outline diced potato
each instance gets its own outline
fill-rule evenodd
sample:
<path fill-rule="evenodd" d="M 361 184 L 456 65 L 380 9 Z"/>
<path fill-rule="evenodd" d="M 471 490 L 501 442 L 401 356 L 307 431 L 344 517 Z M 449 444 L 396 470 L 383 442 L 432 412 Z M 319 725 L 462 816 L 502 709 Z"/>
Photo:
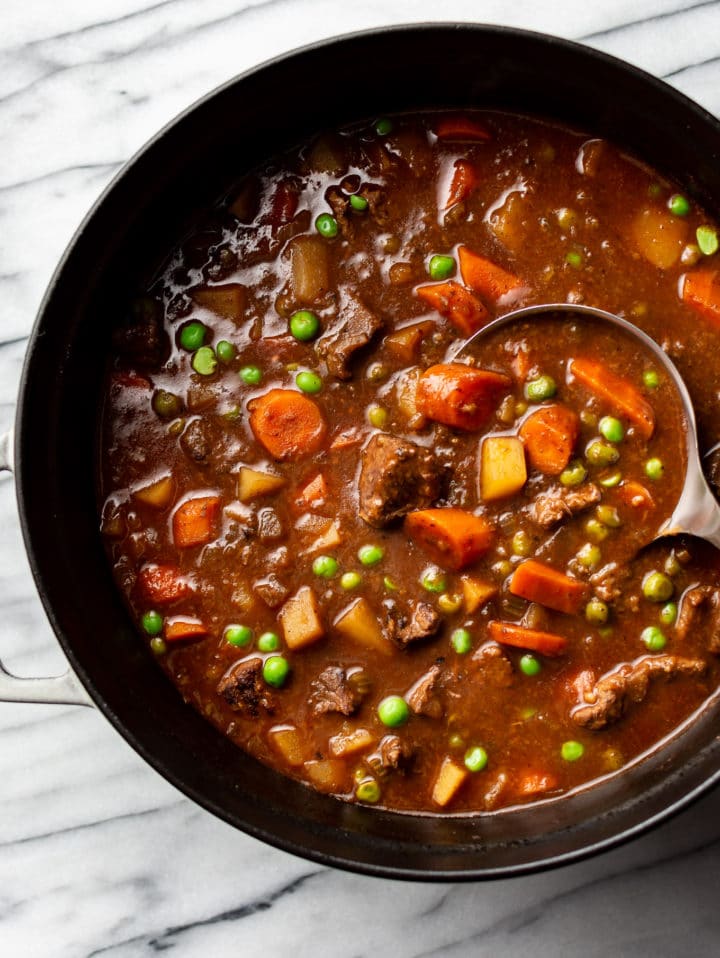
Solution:
<path fill-rule="evenodd" d="M 237 322 L 242 320 L 245 308 L 246 288 L 240 284 L 230 283 L 217 286 L 198 288 L 192 292 L 192 298 L 197 305 L 207 309 L 219 316 Z"/>
<path fill-rule="evenodd" d="M 666 269 L 674 265 L 680 257 L 686 241 L 688 228 L 687 222 L 664 208 L 651 207 L 643 210 L 633 219 L 631 226 L 631 236 L 639 251 L 649 262 L 661 269 Z"/>
<path fill-rule="evenodd" d="M 157 509 L 163 509 L 170 503 L 173 497 L 175 489 L 175 484 L 172 476 L 168 475 L 149 484 L 135 490 L 133 494 L 135 499 L 145 504 Z"/>
<path fill-rule="evenodd" d="M 527 479 L 527 472 L 524 447 L 520 438 L 509 436 L 489 436 L 482 442 L 480 476 L 481 496 L 486 502 L 513 495 L 522 488 Z"/>
<path fill-rule="evenodd" d="M 348 732 L 342 732 L 337 734 L 329 739 L 329 751 L 335 757 L 345 757 L 367 749 L 374 745 L 375 739 L 371 732 L 364 728 L 358 728 Z"/>
<path fill-rule="evenodd" d="M 328 521 L 325 531 L 321 533 L 319 537 L 313 541 L 311 545 L 302 552 L 303 555 L 310 555 L 318 552 L 332 550 L 341 544 L 342 538 L 337 521 Z"/>
<path fill-rule="evenodd" d="M 441 807 L 448 805 L 464 782 L 470 776 L 468 770 L 457 765 L 451 757 L 447 756 L 443 760 L 434 784 L 432 794 L 432 800 Z"/>
<path fill-rule="evenodd" d="M 405 364 L 409 364 L 417 362 L 420 346 L 424 338 L 436 328 L 433 322 L 421 322 L 403 328 L 386 336 L 384 342 L 390 355 L 397 360 Z"/>
<path fill-rule="evenodd" d="M 468 614 L 472 614 L 480 608 L 496 594 L 498 590 L 496 584 L 464 575 L 461 579 L 465 607 Z"/>
<path fill-rule="evenodd" d="M 273 494 L 285 486 L 287 481 L 284 477 L 246 467 L 241 467 L 238 478 L 238 498 L 243 502 L 248 502 L 257 498 Z"/>
<path fill-rule="evenodd" d="M 305 762 L 304 769 L 308 778 L 319 791 L 337 792 L 342 790 L 346 773 L 346 767 L 344 761 L 337 759 L 326 759 L 324 760 L 314 760 Z"/>
<path fill-rule="evenodd" d="M 511 251 L 518 251 L 526 241 L 527 232 L 526 227 L 527 211 L 523 193 L 519 191 L 512 191 L 500 209 L 495 212 L 490 220 L 490 225 L 498 239 Z"/>
<path fill-rule="evenodd" d="M 364 646 L 387 654 L 393 650 L 389 641 L 383 635 L 380 623 L 367 601 L 362 597 L 353 601 L 335 620 L 333 624 L 335 629 L 348 638 Z"/>
<path fill-rule="evenodd" d="M 320 618 L 318 604 L 314 593 L 309 586 L 302 586 L 283 606 L 278 614 L 279 620 L 283 629 L 285 641 L 289 649 L 294 650 L 301 649 L 319 640 L 324 634 L 324 628 Z"/>
<path fill-rule="evenodd" d="M 269 730 L 269 734 L 270 740 L 275 748 L 279 751 L 287 763 L 292 766 L 298 766 L 303 764 L 304 758 L 303 738 L 297 728 L 289 726 L 278 726 Z"/>
<path fill-rule="evenodd" d="M 408 428 L 415 430 L 422 429 L 428 420 L 420 411 L 417 402 L 418 385 L 421 373 L 420 367 L 413 367 L 402 374 L 396 384 L 396 396 L 398 408 Z"/>
<path fill-rule="evenodd" d="M 342 138 L 336 134 L 327 133 L 320 136 L 311 147 L 307 161 L 309 168 L 312 172 L 323 173 L 336 177 L 340 176 L 347 168 L 346 150 Z"/>
<path fill-rule="evenodd" d="M 328 248 L 326 240 L 317 235 L 304 235 L 293 239 L 289 245 L 291 253 L 291 286 L 294 299 L 299 304 L 311 304 L 325 294 L 329 288 Z"/>

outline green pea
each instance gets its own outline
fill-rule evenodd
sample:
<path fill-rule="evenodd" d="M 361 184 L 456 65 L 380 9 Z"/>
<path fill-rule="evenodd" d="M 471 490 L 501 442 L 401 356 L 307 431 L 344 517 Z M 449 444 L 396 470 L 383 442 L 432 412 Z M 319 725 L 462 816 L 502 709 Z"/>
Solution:
<path fill-rule="evenodd" d="M 260 652 L 268 652 L 277 651 L 280 647 L 280 638 L 275 632 L 267 631 L 260 635 L 257 641 L 257 647 Z"/>
<path fill-rule="evenodd" d="M 361 547 L 358 551 L 357 556 L 362 565 L 367 566 L 373 566 L 379 563 L 384 558 L 384 551 L 382 547 L 373 544 L 369 544 Z"/>
<path fill-rule="evenodd" d="M 492 571 L 499 577 L 503 579 L 507 578 L 513 571 L 513 565 L 508 559 L 502 559 L 492 565 Z"/>
<path fill-rule="evenodd" d="M 591 541 L 598 544 L 604 541 L 609 536 L 609 529 L 595 518 L 590 518 L 585 524 L 585 531 Z"/>
<path fill-rule="evenodd" d="M 650 652 L 659 652 L 663 650 L 667 644 L 667 640 L 661 629 L 656 626 L 649 626 L 643 630 L 640 637 L 642 642 Z"/>
<path fill-rule="evenodd" d="M 472 772 L 478 772 L 484 770 L 488 763 L 488 756 L 486 750 L 480 746 L 472 746 L 465 752 L 464 759 L 464 763 L 467 769 Z"/>
<path fill-rule="evenodd" d="M 393 130 L 393 124 L 391 120 L 387 118 L 381 118 L 376 121 L 375 128 L 376 133 L 381 136 L 386 136 Z"/>
<path fill-rule="evenodd" d="M 312 571 L 316 576 L 324 578 L 331 578 L 337 573 L 339 566 L 337 561 L 334 557 L 327 555 L 320 555 L 313 560 L 312 567 Z"/>
<path fill-rule="evenodd" d="M 296 384 L 301 391 L 308 394 L 317 394 L 323 389 L 323 382 L 320 376 L 313 372 L 309 371 L 302 371 L 297 375 L 295 380 Z"/>
<path fill-rule="evenodd" d="M 611 443 L 620 443 L 624 438 L 625 434 L 625 430 L 620 420 L 611 416 L 605 416 L 600 419 L 598 428 L 602 436 Z"/>
<path fill-rule="evenodd" d="M 150 641 L 150 647 L 152 652 L 157 656 L 164 654 L 167 650 L 167 646 L 164 640 L 161 636 L 154 636 Z"/>
<path fill-rule="evenodd" d="M 384 576 L 383 580 L 383 584 L 385 588 L 389 591 L 398 591 L 399 588 L 393 580 L 388 576 Z"/>
<path fill-rule="evenodd" d="M 656 370 L 650 369 L 643 372 L 643 382 L 646 388 L 653 389 L 657 388 L 660 383 L 660 377 Z"/>
<path fill-rule="evenodd" d="M 312 340 L 318 333 L 320 329 L 320 322 L 316 314 L 309 310 L 300 310 L 291 315 L 289 326 L 291 335 L 299 341 L 304 342 Z"/>
<path fill-rule="evenodd" d="M 281 687 L 285 682 L 288 676 L 290 669 L 288 661 L 282 656 L 275 655 L 270 657 L 264 662 L 262 671 L 263 677 L 267 684 L 277 688 Z"/>
<path fill-rule="evenodd" d="M 717 252 L 719 246 L 717 232 L 711 226 L 703 225 L 697 228 L 696 233 L 697 244 L 704 255 L 710 256 Z"/>
<path fill-rule="evenodd" d="M 454 651 L 458 654 L 466 654 L 472 649 L 472 640 L 469 631 L 463 628 L 460 628 L 453 631 L 450 641 Z"/>
<path fill-rule="evenodd" d="M 340 581 L 340 585 L 344 590 L 349 591 L 358 587 L 362 580 L 360 574 L 356 572 L 347 572 L 342 575 Z"/>
<path fill-rule="evenodd" d="M 585 750 L 583 744 L 574 740 L 568 740 L 561 745 L 561 755 L 564 761 L 570 762 L 574 762 L 582 758 Z"/>
<path fill-rule="evenodd" d="M 621 526 L 622 522 L 616 508 L 613 507 L 606 504 L 601 504 L 596 509 L 596 515 L 598 520 L 604 525 L 610 528 L 617 528 Z"/>
<path fill-rule="evenodd" d="M 390 695 L 383 699 L 378 706 L 377 713 L 380 720 L 385 726 L 395 728 L 403 725 L 408 721 L 409 715 L 409 708 L 405 700 L 401 697 L 397 695 Z"/>
<path fill-rule="evenodd" d="M 152 408 L 159 417 L 164 420 L 169 420 L 175 418 L 180 412 L 182 408 L 182 402 L 179 396 L 164 390 L 159 390 L 153 395 L 152 402 Z"/>
<path fill-rule="evenodd" d="M 203 346 L 208 331 L 206 326 L 201 322 L 195 320 L 184 325 L 180 332 L 180 343 L 181 347 L 189 352 L 193 352 Z"/>
<path fill-rule="evenodd" d="M 524 391 L 525 397 L 530 401 L 542 401 L 551 398 L 556 394 L 557 388 L 555 380 L 550 375 L 542 375 L 530 381 L 525 384 Z"/>
<path fill-rule="evenodd" d="M 678 610 L 677 604 L 674 602 L 669 602 L 664 605 L 660 612 L 659 618 L 662 624 L 670 626 L 674 624 L 677 618 Z"/>
<path fill-rule="evenodd" d="M 644 578 L 642 584 L 642 591 L 645 598 L 654 602 L 665 602 L 670 599 L 674 591 L 674 587 L 670 578 L 664 574 L 657 571 L 654 571 L 647 574 Z"/>
<path fill-rule="evenodd" d="M 331 239 L 336 237 L 338 233 L 338 224 L 336 219 L 329 213 L 322 213 L 315 219 L 315 226 L 318 232 L 325 238 Z"/>
<path fill-rule="evenodd" d="M 388 419 L 388 412 L 383 406 L 376 404 L 372 404 L 368 409 L 367 416 L 368 420 L 372 426 L 379 429 L 383 429 L 387 425 Z"/>
<path fill-rule="evenodd" d="M 594 596 L 586 605 L 585 610 L 585 617 L 588 622 L 593 625 L 603 625 L 607 622 L 609 615 L 609 609 L 606 603 Z"/>
<path fill-rule="evenodd" d="M 386 378 L 389 372 L 389 368 L 379 362 L 372 362 L 366 372 L 367 379 L 373 382 L 379 382 Z"/>
<path fill-rule="evenodd" d="M 526 653 L 520 659 L 520 668 L 523 674 L 529 677 L 533 677 L 539 674 L 542 669 L 542 665 L 539 659 L 535 656 L 529 653 Z"/>
<path fill-rule="evenodd" d="M 379 801 L 381 793 L 379 784 L 374 780 L 367 780 L 362 782 L 357 786 L 355 794 L 358 800 L 369 804 L 374 804 Z"/>
<path fill-rule="evenodd" d="M 578 269 L 583 265 L 583 254 L 576 250 L 572 250 L 567 253 L 565 257 L 565 262 L 573 268 Z"/>
<path fill-rule="evenodd" d="M 428 569 L 422 576 L 420 582 L 423 588 L 428 592 L 440 594 L 446 590 L 446 580 L 443 574 L 438 569 Z"/>
<path fill-rule="evenodd" d="M 458 733 L 453 733 L 449 738 L 448 743 L 450 748 L 457 749 L 464 747 L 465 741 L 462 735 Z"/>
<path fill-rule="evenodd" d="M 456 267 L 455 259 L 451 256 L 439 254 L 434 254 L 430 259 L 428 263 L 427 269 L 430 276 L 433 280 L 441 281 L 447 279 L 455 273 Z"/>
<path fill-rule="evenodd" d="M 664 569 L 667 575 L 672 576 L 679 574 L 682 567 L 677 557 L 674 552 L 672 552 L 666 559 L 664 563 Z"/>
<path fill-rule="evenodd" d="M 531 537 L 523 530 L 519 530 L 514 535 L 512 541 L 512 550 L 514 555 L 526 557 L 530 555 L 533 551 L 533 543 Z"/>
<path fill-rule="evenodd" d="M 154 610 L 152 610 L 143 614 L 141 621 L 142 627 L 145 633 L 149 636 L 158 636 L 162 630 L 164 620 L 160 613 Z"/>
<path fill-rule="evenodd" d="M 224 636 L 225 640 L 231 645 L 237 647 L 243 647 L 248 645 L 251 641 L 253 637 L 253 632 L 251 628 L 246 625 L 230 625 L 225 629 Z"/>
<path fill-rule="evenodd" d="M 644 468 L 645 473 L 647 477 L 654 481 L 660 480 L 664 474 L 664 467 L 661 459 L 654 457 L 646 461 Z"/>
<path fill-rule="evenodd" d="M 458 611 L 462 605 L 462 596 L 457 593 L 452 594 L 444 593 L 438 597 L 438 606 L 441 611 L 446 614 L 452 614 Z"/>
<path fill-rule="evenodd" d="M 601 552 L 597 545 L 587 543 L 579 550 L 576 556 L 578 562 L 584 567 L 588 569 L 593 569 L 597 567 L 601 560 Z"/>
<path fill-rule="evenodd" d="M 686 217 L 690 211 L 690 203 L 682 194 L 673 194 L 669 199 L 667 204 L 668 208 L 672 214 L 679 217 Z"/>
<path fill-rule="evenodd" d="M 216 353 L 219 360 L 224 363 L 230 363 L 234 358 L 237 351 L 235 345 L 225 340 L 220 340 L 216 346 Z"/>
<path fill-rule="evenodd" d="M 593 440 L 587 444 L 585 451 L 585 456 L 588 462 L 593 465 L 605 466 L 613 464 L 619 459 L 619 452 L 615 447 L 601 440 Z"/>
<path fill-rule="evenodd" d="M 262 371 L 257 365 L 248 365 L 241 368 L 239 372 L 240 378 L 248 385 L 258 385 L 262 380 Z"/>
<path fill-rule="evenodd" d="M 358 194 L 354 194 L 349 197 L 349 202 L 352 209 L 358 212 L 365 212 L 368 208 L 369 204 L 366 198 Z"/>
<path fill-rule="evenodd" d="M 582 462 L 578 460 L 574 460 L 561 472 L 560 477 L 561 484 L 567 487 L 571 487 L 579 485 L 587 478 L 587 471 Z"/>
<path fill-rule="evenodd" d="M 622 472 L 616 471 L 598 480 L 600 484 L 605 488 L 614 488 L 618 486 L 622 480 Z"/>
<path fill-rule="evenodd" d="M 192 367 L 198 374 L 206 376 L 214 373 L 217 366 L 217 359 L 212 348 L 208 346 L 202 346 L 193 354 L 192 361 Z"/>

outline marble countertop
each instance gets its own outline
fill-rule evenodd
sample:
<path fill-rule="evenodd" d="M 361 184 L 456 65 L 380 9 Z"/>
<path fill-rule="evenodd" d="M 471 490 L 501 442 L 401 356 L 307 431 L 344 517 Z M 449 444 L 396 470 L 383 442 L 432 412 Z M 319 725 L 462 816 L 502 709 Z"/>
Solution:
<path fill-rule="evenodd" d="M 710 795 L 669 824 L 624 847 L 591 860 L 536 876 L 479 884 L 414 885 L 342 873 L 305 862 L 246 837 L 189 802 L 146 765 L 95 710 L 81 708 L 0 704 L 0 952 L 25 958 L 134 958 L 168 950 L 178 958 L 211 955 L 417 958 L 434 955 L 635 956 L 716 955 L 720 921 L 714 884 L 720 864 L 720 792 Z M 0 434 L 11 426 L 21 365 L 32 320 L 55 264 L 84 213 L 122 163 L 153 133 L 193 100 L 250 65 L 303 43 L 350 30 L 402 21 L 474 19 L 541 30 L 585 42 L 642 66 L 720 115 L 720 3 L 709 0 L 559 0 L 549 5 L 530 0 L 449 0 L 441 7 L 426 0 L 362 0 L 351 8 L 332 0 L 83 0 L 5 0 L 0 35 L 0 262 Z M 17 674 L 58 674 L 65 666 L 34 589 L 20 537 L 12 479 L 0 480 L 0 657 Z"/>

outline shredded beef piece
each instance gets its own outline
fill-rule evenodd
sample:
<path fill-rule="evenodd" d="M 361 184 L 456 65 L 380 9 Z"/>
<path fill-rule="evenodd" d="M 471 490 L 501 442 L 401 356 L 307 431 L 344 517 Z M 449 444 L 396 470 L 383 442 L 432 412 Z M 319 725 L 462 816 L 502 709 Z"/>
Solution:
<path fill-rule="evenodd" d="M 411 511 L 428 507 L 440 494 L 441 468 L 431 451 L 404 439 L 383 433 L 379 433 L 372 436 L 362 453 L 359 485 L 360 517 L 374 528 L 380 528 Z"/>
<path fill-rule="evenodd" d="M 413 712 L 433 718 L 440 718 L 443 712 L 442 704 L 435 696 L 439 679 L 442 671 L 438 665 L 434 665 L 416 681 L 405 697 L 408 705 Z"/>
<path fill-rule="evenodd" d="M 651 680 L 670 680 L 679 676 L 700 676 L 706 671 L 706 665 L 702 660 L 684 658 L 672 655 L 646 656 L 632 663 L 624 663 L 602 677 L 585 694 L 582 701 L 572 710 L 571 715 L 574 722 L 591 730 L 600 730 L 620 719 L 632 705 L 640 702 L 646 697 Z"/>
<path fill-rule="evenodd" d="M 368 208 L 369 216 L 381 227 L 385 226 L 389 221 L 390 215 L 386 194 L 382 187 L 375 184 L 364 183 L 361 187 L 358 192 L 360 196 L 368 201 Z"/>
<path fill-rule="evenodd" d="M 326 190 L 325 195 L 325 199 L 331 208 L 341 233 L 345 236 L 349 236 L 353 233 L 352 226 L 353 226 L 349 208 L 348 197 L 338 185 L 333 185 Z"/>
<path fill-rule="evenodd" d="M 195 418 L 188 425 L 180 437 L 180 444 L 186 454 L 190 458 L 196 462 L 201 463 L 205 462 L 211 454 L 213 447 L 213 441 L 210 427 L 206 419 Z"/>
<path fill-rule="evenodd" d="M 615 562 L 610 562 L 604 566 L 590 577 L 590 582 L 598 598 L 605 602 L 613 602 L 621 598 L 624 592 L 624 585 L 631 575 L 631 570 L 626 566 L 620 566 Z"/>
<path fill-rule="evenodd" d="M 274 706 L 273 698 L 262 677 L 262 659 L 258 657 L 242 660 L 233 665 L 221 679 L 217 686 L 217 691 L 233 709 L 253 717 L 257 716 L 260 707 L 269 712 L 273 712 Z"/>
<path fill-rule="evenodd" d="M 491 642 L 483 645 L 472 655 L 471 661 L 473 665 L 478 667 L 480 677 L 494 687 L 501 688 L 506 688 L 512 685 L 514 681 L 514 671 L 511 661 L 499 645 Z"/>
<path fill-rule="evenodd" d="M 342 308 L 342 322 L 338 332 L 329 338 L 325 338 L 318 343 L 318 351 L 325 360 L 330 374 L 340 380 L 349 380 L 352 376 L 351 362 L 356 352 L 369 344 L 374 335 L 384 327 L 384 321 L 360 302 L 346 298 Z"/>
<path fill-rule="evenodd" d="M 256 592 L 269 608 L 274 609 L 281 605 L 289 595 L 289 589 L 279 580 L 275 574 L 270 574 L 263 579 L 254 582 L 252 588 Z"/>
<path fill-rule="evenodd" d="M 145 299 L 136 304 L 132 317 L 128 323 L 115 330 L 113 337 L 114 348 L 122 355 L 132 362 L 143 367 L 159 367 L 168 351 L 168 338 L 163 329 L 160 305 L 155 300 Z"/>
<path fill-rule="evenodd" d="M 268 507 L 261 509 L 258 513 L 257 530 L 260 541 L 264 543 L 273 541 L 282 537 L 283 533 L 282 523 L 274 509 Z"/>
<path fill-rule="evenodd" d="M 328 666 L 311 684 L 312 692 L 310 701 L 312 706 L 313 714 L 320 715 L 330 712 L 337 712 L 343 715 L 349 716 L 357 709 L 363 698 L 361 691 L 350 682 L 344 669 L 337 666 Z"/>
<path fill-rule="evenodd" d="M 412 747 L 408 743 L 404 742 L 396 735 L 387 735 L 380 741 L 377 752 L 368 759 L 372 766 L 376 765 L 385 770 L 406 768 L 412 759 L 413 753 Z"/>
<path fill-rule="evenodd" d="M 601 493 L 598 487 L 591 483 L 587 483 L 576 489 L 555 488 L 546 493 L 537 496 L 531 508 L 531 517 L 536 523 L 544 528 L 550 528 L 570 516 L 574 516 L 600 501 Z"/>
<path fill-rule="evenodd" d="M 400 611 L 394 603 L 388 609 L 387 631 L 390 639 L 402 647 L 414 642 L 434 636 L 440 629 L 442 622 L 440 614 L 429 603 L 419 602 L 411 602 L 406 612 Z"/>

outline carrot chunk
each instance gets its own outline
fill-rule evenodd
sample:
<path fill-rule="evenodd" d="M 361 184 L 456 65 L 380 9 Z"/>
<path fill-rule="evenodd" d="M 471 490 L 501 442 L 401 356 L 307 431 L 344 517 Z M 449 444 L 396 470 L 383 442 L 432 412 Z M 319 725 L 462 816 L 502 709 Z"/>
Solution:
<path fill-rule="evenodd" d="M 452 571 L 458 571 L 474 562 L 487 552 L 491 546 L 494 538 L 494 527 L 484 518 L 458 508 L 438 508 L 412 512 L 406 516 L 404 526 L 405 533 L 440 566 Z"/>
<path fill-rule="evenodd" d="M 513 594 L 564 613 L 573 614 L 577 613 L 585 600 L 587 591 L 585 583 L 571 578 L 563 573 L 545 564 L 529 558 L 516 567 L 510 582 L 509 589 Z"/>
<path fill-rule="evenodd" d="M 643 397 L 637 388 L 625 379 L 615 374 L 602 363 L 588 358 L 574 358 L 569 365 L 572 376 L 619 413 L 627 417 L 636 427 L 643 438 L 650 439 L 654 431 L 655 419 L 653 408 Z"/>
<path fill-rule="evenodd" d="M 685 274 L 682 281 L 681 296 L 683 301 L 715 324 L 720 325 L 720 278 L 716 270 L 697 270 Z"/>
<path fill-rule="evenodd" d="M 211 540 L 213 533 L 213 527 L 220 505 L 220 497 L 215 495 L 192 498 L 187 500 L 180 505 L 173 515 L 173 536 L 176 547 L 185 548 L 205 544 Z"/>
<path fill-rule="evenodd" d="M 647 512 L 655 507 L 655 503 L 651 494 L 645 486 L 638 482 L 633 480 L 624 480 L 617 490 L 617 495 L 622 504 L 629 506 L 635 509 Z"/>
<path fill-rule="evenodd" d="M 473 141 L 477 142 L 490 140 L 491 134 L 487 128 L 476 121 L 465 116 L 456 114 L 442 117 L 434 124 L 434 132 L 439 140 L 450 141 Z"/>
<path fill-rule="evenodd" d="M 419 378 L 416 398 L 418 409 L 424 416 L 452 427 L 470 431 L 481 428 L 495 411 L 500 395 L 511 386 L 511 380 L 505 375 L 456 363 L 434 365 L 425 370 Z"/>
<path fill-rule="evenodd" d="M 168 604 L 183 598 L 189 594 L 191 590 L 190 585 L 177 568 L 171 565 L 150 564 L 144 566 L 139 572 L 137 581 L 139 589 L 144 599 L 149 603 L 155 605 L 161 605 Z"/>
<path fill-rule="evenodd" d="M 531 467 L 547 475 L 559 475 L 567 466 L 578 438 L 580 429 L 579 419 L 576 413 L 567 407 L 559 404 L 554 404 L 539 409 L 526 418 L 519 431 L 520 438 L 524 441 L 526 451 Z"/>
<path fill-rule="evenodd" d="M 550 773 L 539 771 L 530 771 L 523 775 L 517 784 L 517 793 L 521 796 L 527 798 L 540 795 L 558 787 L 558 781 L 556 777 Z"/>
<path fill-rule="evenodd" d="M 469 336 L 476 332 L 485 325 L 489 318 L 489 314 L 483 303 L 471 292 L 453 280 L 441 283 L 424 285 L 416 287 L 415 294 L 446 319 L 465 336 Z"/>
<path fill-rule="evenodd" d="M 181 641 L 201 638 L 207 635 L 208 631 L 202 621 L 196 618 L 184 617 L 174 617 L 171 619 L 166 619 L 164 626 L 164 637 L 166 641 L 171 642 Z"/>
<path fill-rule="evenodd" d="M 443 208 L 446 210 L 465 199 L 475 190 L 479 183 L 479 179 L 478 174 L 474 166 L 466 160 L 462 159 L 457 159 L 454 164 L 452 177 L 447 198 Z"/>
<path fill-rule="evenodd" d="M 496 620 L 488 622 L 488 633 L 493 640 L 500 644 L 530 650 L 546 656 L 553 657 L 562 655 L 565 651 L 567 646 L 567 640 L 559 635 L 531 629 L 512 623 Z"/>
<path fill-rule="evenodd" d="M 306 481 L 298 493 L 296 501 L 297 505 L 304 508 L 316 508 L 324 503 L 328 497 L 328 487 L 323 473 L 319 472 Z"/>
<path fill-rule="evenodd" d="M 301 393 L 285 389 L 273 389 L 249 404 L 250 414 L 249 421 L 251 429 L 256 438 L 274 458 L 281 460 L 312 453 L 318 450 L 324 441 L 327 431 L 327 426 L 319 407 L 310 399 Z"/>
<path fill-rule="evenodd" d="M 494 302 L 513 290 L 520 288 L 523 284 L 519 278 L 491 261 L 475 253 L 464 246 L 459 246 L 458 253 L 461 273 L 464 283 L 476 292 Z"/>

